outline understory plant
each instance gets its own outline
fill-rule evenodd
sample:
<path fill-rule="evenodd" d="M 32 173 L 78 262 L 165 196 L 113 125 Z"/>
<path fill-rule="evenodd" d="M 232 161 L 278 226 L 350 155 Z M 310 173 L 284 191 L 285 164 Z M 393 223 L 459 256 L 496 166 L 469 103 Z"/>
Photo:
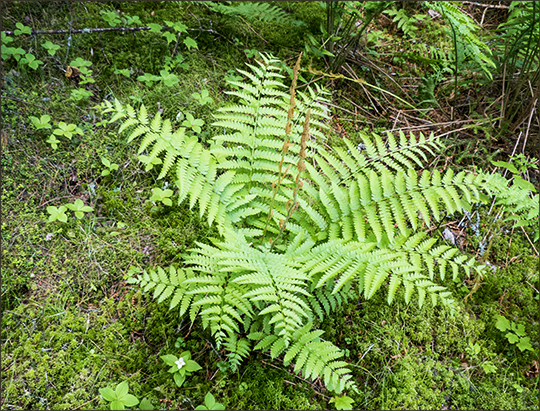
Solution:
<path fill-rule="evenodd" d="M 278 60 L 263 54 L 256 65 L 248 65 L 251 71 L 237 70 L 249 81 L 230 81 L 236 89 L 227 93 L 237 98 L 237 103 L 217 110 L 213 126 L 219 131 L 208 148 L 187 133 L 185 126 L 174 129 L 169 119 L 162 119 L 159 112 L 151 120 L 144 105 L 137 110 L 127 104 L 105 102 L 105 111 L 113 113 L 112 122 L 121 120 L 120 133 L 129 129 L 128 142 L 141 138 L 139 154 L 145 153 L 145 159 L 160 168 L 158 179 L 171 179 L 178 188 L 175 195 L 179 204 L 186 202 L 219 231 L 219 236 L 202 243 L 183 256 L 183 267 L 155 268 L 135 275 L 128 281 L 138 284 L 160 302 L 168 301 L 170 309 L 179 309 L 180 316 L 188 315 L 191 321 L 200 318 L 205 328 L 209 327 L 218 348 L 229 351 L 238 363 L 253 350 L 268 351 L 273 359 L 281 356 L 285 367 L 294 364 L 294 372 L 302 372 L 305 378 L 320 378 L 328 389 L 340 394 L 344 389 L 357 391 L 341 349 L 323 338 L 323 332 L 317 326 L 349 299 L 370 298 L 381 288 L 385 288 L 389 305 L 398 294 L 408 304 L 414 299 L 421 307 L 427 298 L 431 304 L 453 312 L 456 305 L 444 283 L 450 277 L 456 280 L 463 274 L 482 278 L 485 268 L 455 248 L 440 244 L 426 233 L 434 222 L 498 195 L 520 215 L 529 213 L 535 201 L 524 188 L 511 186 L 502 176 L 475 171 L 454 173 L 451 169 L 428 169 L 429 158 L 445 149 L 436 136 L 360 134 L 362 144 L 344 139 L 344 147 L 327 147 L 325 133 L 328 128 L 327 92 L 316 84 L 297 90 L 300 57 L 294 68 L 292 81 L 288 93 Z"/>

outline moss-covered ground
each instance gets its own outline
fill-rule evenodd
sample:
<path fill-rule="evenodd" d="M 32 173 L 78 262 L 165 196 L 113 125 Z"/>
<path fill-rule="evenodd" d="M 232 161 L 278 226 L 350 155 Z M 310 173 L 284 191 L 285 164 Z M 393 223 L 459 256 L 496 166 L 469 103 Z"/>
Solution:
<path fill-rule="evenodd" d="M 145 104 L 151 114 L 163 108 L 163 117 L 181 120 L 179 112 L 204 120 L 202 141 L 213 134 L 211 113 L 231 100 L 226 82 L 255 57 L 252 51 L 271 52 L 291 66 L 311 32 L 316 32 L 327 16 L 317 3 L 293 3 L 280 5 L 307 26 L 236 20 L 210 12 L 206 6 L 192 2 L 15 2 L 2 5 L 3 30 L 14 30 L 19 22 L 38 31 L 109 27 L 100 10 L 139 17 L 143 25 L 168 21 L 184 23 L 199 47 L 189 49 L 180 41 L 178 47 L 187 66 L 173 68 L 180 82 L 170 87 L 161 82 L 150 86 L 135 79 L 145 73 L 159 75 L 175 47 L 158 33 L 118 31 L 97 33 L 17 35 L 12 42 L 44 62 L 36 71 L 12 58 L 3 61 L 2 112 L 2 175 L 1 392 L 0 407 L 4 410 L 41 409 L 109 409 L 98 389 L 128 380 L 131 394 L 149 398 L 157 409 L 192 409 L 201 404 L 208 391 L 228 409 L 332 409 L 331 396 L 318 381 L 308 382 L 265 354 L 252 354 L 235 373 L 218 364 L 224 354 L 215 350 L 209 331 L 157 303 L 124 280 L 130 266 L 182 265 L 182 254 L 197 242 L 215 234 L 188 205 L 158 206 L 149 201 L 152 187 L 164 187 L 155 170 L 146 171 L 136 158 L 137 143 L 129 143 L 94 107 L 105 99 Z M 538 409 L 539 297 L 538 240 L 534 245 L 521 229 L 498 226 L 488 253 L 481 257 L 494 268 L 472 295 L 474 279 L 449 282 L 458 306 L 453 318 L 443 310 L 404 304 L 402 297 L 389 306 L 384 292 L 369 301 L 360 300 L 344 307 L 322 325 L 327 339 L 342 347 L 361 394 L 349 393 L 358 409 Z M 338 145 L 345 136 L 354 139 L 359 128 L 391 129 L 392 121 L 368 108 L 370 113 L 339 120 L 344 111 L 336 110 L 329 145 Z M 159 356 L 188 349 L 203 369 L 193 374 L 179 390 Z M 84 133 L 69 140 L 62 137 L 56 151 L 46 141 L 52 130 L 36 130 L 29 117 L 51 116 L 53 125 L 61 121 L 78 125 Z M 495 326 L 499 314 L 524 327 L 534 350 L 521 351 Z M 48 221 L 47 207 L 73 203 L 77 198 L 94 209 L 79 220 L 70 211 L 67 223 Z M 69 63 L 79 57 L 92 62 L 94 83 L 79 86 L 63 73 Z M 325 84 L 334 90 L 333 104 L 355 113 L 353 102 L 358 89 L 338 80 Z M 480 237 L 470 228 L 464 230 L 464 250 L 473 256 L 493 219 L 482 209 Z M 214 101 L 202 106 L 191 94 L 206 89 Z M 77 87 L 93 92 L 90 98 L 77 101 L 70 97 Z M 48 40 L 62 47 L 51 57 L 41 45 Z M 119 166 L 105 177 L 102 156 Z M 450 157 L 456 167 L 465 166 Z M 321 59 L 312 63 L 322 69 Z M 118 74 L 123 68 L 131 75 Z"/>

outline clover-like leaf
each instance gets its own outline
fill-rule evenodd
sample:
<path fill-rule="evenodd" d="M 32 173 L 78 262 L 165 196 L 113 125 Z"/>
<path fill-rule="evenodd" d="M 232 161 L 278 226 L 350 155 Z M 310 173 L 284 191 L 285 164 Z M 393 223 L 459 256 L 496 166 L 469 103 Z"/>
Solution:
<path fill-rule="evenodd" d="M 45 141 L 48 142 L 55 151 L 58 147 L 58 143 L 60 143 L 60 140 L 56 139 L 56 136 L 53 134 Z"/>
<path fill-rule="evenodd" d="M 67 215 L 65 214 L 66 208 L 65 206 L 61 206 L 58 208 L 54 206 L 49 206 L 48 205 L 47 210 L 50 214 L 48 222 L 52 222 L 57 220 L 63 222 L 67 222 Z"/>
<path fill-rule="evenodd" d="M 98 390 L 99 392 L 105 400 L 110 401 L 114 401 L 116 398 L 116 393 L 109 387 L 104 387 L 106 388 L 101 388 Z"/>

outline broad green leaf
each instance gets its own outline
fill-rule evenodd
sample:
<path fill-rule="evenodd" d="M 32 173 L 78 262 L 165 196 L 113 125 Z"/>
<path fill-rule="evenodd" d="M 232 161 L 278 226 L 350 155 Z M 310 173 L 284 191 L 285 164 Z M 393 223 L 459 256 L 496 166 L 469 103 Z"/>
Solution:
<path fill-rule="evenodd" d="M 521 338 L 520 342 L 517 344 L 516 345 L 522 352 L 525 350 L 529 350 L 533 352 L 535 351 L 530 343 L 530 337 L 523 337 L 525 338 Z"/>
<path fill-rule="evenodd" d="M 208 409 L 212 409 L 216 402 L 214 396 L 209 392 L 208 392 L 205 397 L 205 404 Z"/>
<path fill-rule="evenodd" d="M 129 389 L 128 383 L 125 381 L 122 382 L 117 385 L 117 386 L 115 390 L 117 398 L 120 399 L 123 397 L 128 393 Z"/>
<path fill-rule="evenodd" d="M 132 407 L 138 404 L 139 404 L 139 400 L 133 395 L 129 394 L 126 394 L 125 396 L 121 398 L 121 399 L 125 406 L 130 407 Z"/>
<path fill-rule="evenodd" d="M 352 404 L 355 403 L 353 399 L 345 395 L 343 396 L 336 396 L 329 400 L 330 403 L 334 402 L 337 410 L 351 410 L 353 409 Z"/>
<path fill-rule="evenodd" d="M 148 26 L 149 28 L 150 26 L 150 32 L 161 32 L 162 28 L 162 26 L 158 24 L 152 23 L 148 24 Z"/>
<path fill-rule="evenodd" d="M 175 362 L 179 359 L 175 356 L 171 354 L 167 355 L 161 356 L 161 358 L 167 365 L 172 366 L 176 366 Z"/>
<path fill-rule="evenodd" d="M 140 402 L 139 409 L 145 411 L 143 410 L 151 411 L 156 409 L 150 401 L 146 398 L 145 398 Z"/>
<path fill-rule="evenodd" d="M 98 390 L 99 392 L 105 400 L 109 401 L 113 401 L 116 399 L 116 395 L 114 391 L 109 387 L 104 387 L 106 388 L 101 388 Z"/>
<path fill-rule="evenodd" d="M 185 367 L 186 371 L 193 372 L 202 369 L 202 367 L 196 362 L 192 360 L 187 360 L 186 363 Z"/>
<path fill-rule="evenodd" d="M 514 344 L 519 341 L 519 337 L 516 335 L 512 333 L 508 333 L 507 332 L 506 337 L 511 344 Z"/>
<path fill-rule="evenodd" d="M 124 403 L 118 400 L 115 400 L 110 403 L 110 410 L 114 411 L 119 410 L 124 410 L 125 408 Z"/>
<path fill-rule="evenodd" d="M 182 387 L 183 384 L 185 380 L 185 375 L 181 375 L 180 373 L 175 373 L 173 376 L 175 382 L 178 387 Z"/>
<path fill-rule="evenodd" d="M 192 47 L 198 49 L 198 46 L 196 41 L 190 37 L 186 37 L 183 41 L 189 51 Z"/>
<path fill-rule="evenodd" d="M 496 328 L 503 332 L 511 328 L 510 321 L 503 316 L 499 315 L 497 317 Z"/>

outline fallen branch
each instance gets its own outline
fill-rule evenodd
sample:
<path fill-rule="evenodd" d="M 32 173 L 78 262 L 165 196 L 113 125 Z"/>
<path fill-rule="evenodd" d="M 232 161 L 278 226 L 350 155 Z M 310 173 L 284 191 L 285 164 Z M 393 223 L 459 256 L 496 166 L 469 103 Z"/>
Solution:
<path fill-rule="evenodd" d="M 30 35 L 45 34 L 66 34 L 89 33 L 105 32 L 122 31 L 122 32 L 129 31 L 133 31 L 131 32 L 150 30 L 152 27 L 143 26 L 141 27 L 125 27 L 103 28 L 97 28 L 91 29 L 87 28 L 74 30 L 32 30 Z M 163 26 L 161 30 L 170 31 L 174 30 L 174 28 L 166 26 Z M 7 35 L 14 35 L 14 31 L 1 31 Z M 194 29 L 188 28 L 187 31 L 199 31 L 202 29 Z M 205 31 L 211 31 L 209 30 L 202 30 Z"/>

